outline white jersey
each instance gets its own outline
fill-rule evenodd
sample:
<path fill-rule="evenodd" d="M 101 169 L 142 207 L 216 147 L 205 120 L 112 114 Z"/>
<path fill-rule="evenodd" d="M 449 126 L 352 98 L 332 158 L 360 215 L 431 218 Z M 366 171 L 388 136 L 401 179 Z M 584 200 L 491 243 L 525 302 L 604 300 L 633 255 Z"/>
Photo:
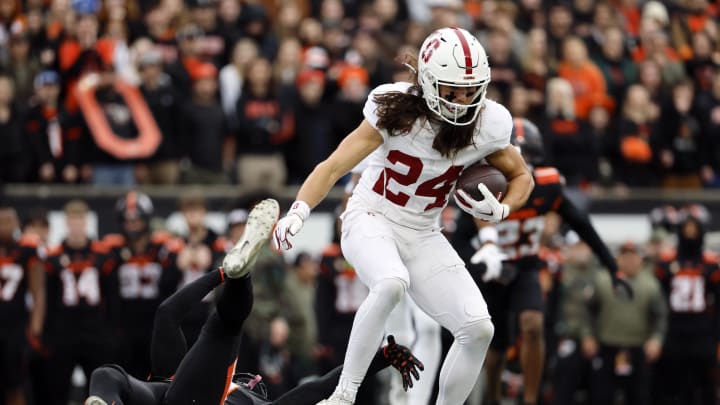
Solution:
<path fill-rule="evenodd" d="M 370 93 L 363 110 L 364 117 L 383 137 L 384 143 L 362 162 L 367 164 L 348 204 L 348 209 L 366 209 L 383 214 L 391 221 L 415 229 L 429 229 L 437 226 L 442 208 L 444 208 L 460 174 L 464 168 L 509 145 L 513 121 L 507 109 L 498 103 L 486 99 L 473 138 L 473 144 L 459 151 L 451 161 L 432 147 L 436 132 L 427 119 L 417 119 L 409 134 L 390 136 L 386 129 L 377 128 L 377 105 L 374 101 L 375 95 L 387 92 L 407 92 L 412 84 L 403 82 L 380 85 Z"/>

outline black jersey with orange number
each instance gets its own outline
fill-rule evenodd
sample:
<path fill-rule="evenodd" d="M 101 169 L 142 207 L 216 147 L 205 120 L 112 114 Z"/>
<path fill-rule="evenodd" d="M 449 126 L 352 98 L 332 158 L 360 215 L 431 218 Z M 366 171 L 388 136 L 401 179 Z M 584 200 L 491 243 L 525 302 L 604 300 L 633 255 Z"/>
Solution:
<path fill-rule="evenodd" d="M 2 325 L 0 333 L 10 331 L 15 326 L 25 324 L 27 317 L 25 298 L 28 287 L 27 273 L 33 264 L 38 259 L 37 250 L 39 240 L 34 236 L 24 236 L 8 245 L 0 247 L 0 321 Z"/>
<path fill-rule="evenodd" d="M 47 330 L 48 334 L 59 333 L 64 335 L 72 333 L 72 329 L 86 329 L 84 328 L 106 323 L 105 303 L 107 292 L 107 276 L 111 269 L 109 265 L 107 247 L 99 241 L 94 241 L 87 244 L 84 248 L 76 249 L 69 246 L 64 242 L 49 252 L 46 262 L 47 316 Z"/>
<path fill-rule="evenodd" d="M 699 338 L 718 339 L 718 318 L 720 314 L 718 300 L 720 296 L 720 269 L 716 258 L 710 254 L 706 254 L 703 260 L 682 262 L 673 254 L 669 254 L 656 265 L 655 272 L 657 277 L 660 281 L 667 298 L 669 314 L 668 333 L 668 343 L 674 337 L 686 341 L 690 338 Z"/>
<path fill-rule="evenodd" d="M 498 243 L 507 255 L 509 260 L 516 261 L 521 270 L 540 269 L 541 261 L 538 256 L 540 248 L 540 240 L 544 227 L 544 215 L 551 211 L 556 211 L 563 201 L 561 177 L 558 171 L 552 167 L 540 167 L 534 169 L 533 176 L 536 185 L 524 206 L 510 214 L 508 218 L 495 225 L 498 232 Z"/>
<path fill-rule="evenodd" d="M 103 240 L 109 250 L 110 261 L 107 266 L 112 269 L 109 278 L 110 291 L 109 304 L 110 317 L 115 324 L 127 328 L 147 328 L 152 326 L 155 311 L 161 302 L 174 292 L 179 278 L 170 254 L 167 244 L 172 237 L 168 234 L 159 232 L 152 235 L 144 251 L 140 252 L 133 251 L 124 236 L 116 234 L 107 235 Z"/>
<path fill-rule="evenodd" d="M 558 213 L 563 220 L 576 232 L 583 241 L 587 243 L 603 265 L 613 273 L 617 270 L 615 259 L 597 233 L 591 223 L 588 215 L 578 209 L 565 193 L 560 174 L 554 167 L 539 167 L 534 169 L 533 174 L 535 186 L 531 194 L 523 207 L 509 215 L 507 219 L 495 225 L 498 232 L 498 243 L 508 256 L 509 260 L 515 261 L 520 270 L 539 269 L 543 264 L 538 255 L 540 248 L 540 240 L 544 227 L 545 215 L 552 211 Z"/>

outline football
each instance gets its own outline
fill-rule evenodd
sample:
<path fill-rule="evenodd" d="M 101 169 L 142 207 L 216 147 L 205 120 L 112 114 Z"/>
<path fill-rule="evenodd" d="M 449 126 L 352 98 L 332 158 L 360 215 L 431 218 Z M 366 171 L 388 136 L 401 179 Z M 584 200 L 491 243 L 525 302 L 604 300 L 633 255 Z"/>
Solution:
<path fill-rule="evenodd" d="M 479 183 L 484 183 L 490 192 L 493 193 L 500 201 L 504 197 L 507 191 L 507 181 L 503 173 L 494 167 L 483 162 L 479 162 L 472 165 L 465 169 L 461 174 L 457 183 L 457 189 L 461 189 L 477 201 L 481 201 L 485 198 L 480 192 L 477 187 Z"/>

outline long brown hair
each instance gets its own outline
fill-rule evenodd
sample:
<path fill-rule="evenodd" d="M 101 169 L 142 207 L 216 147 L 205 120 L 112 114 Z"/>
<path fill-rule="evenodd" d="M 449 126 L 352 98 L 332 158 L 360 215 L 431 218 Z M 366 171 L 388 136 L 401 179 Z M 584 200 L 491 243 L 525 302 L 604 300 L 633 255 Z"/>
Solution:
<path fill-rule="evenodd" d="M 417 80 L 417 59 L 407 54 L 400 58 L 405 58 L 401 63 L 413 72 L 413 84 L 406 93 L 396 91 L 375 95 L 373 100 L 377 105 L 378 127 L 387 130 L 390 136 L 408 135 L 417 119 L 426 119 L 440 128 L 433 141 L 433 148 L 439 152 L 444 157 L 451 159 L 455 157 L 458 151 L 473 144 L 473 137 L 477 123 L 461 126 L 453 125 L 436 116 L 428 107 L 423 97 L 423 91 Z M 466 114 L 474 114 L 473 108 L 481 107 L 470 107 Z"/>

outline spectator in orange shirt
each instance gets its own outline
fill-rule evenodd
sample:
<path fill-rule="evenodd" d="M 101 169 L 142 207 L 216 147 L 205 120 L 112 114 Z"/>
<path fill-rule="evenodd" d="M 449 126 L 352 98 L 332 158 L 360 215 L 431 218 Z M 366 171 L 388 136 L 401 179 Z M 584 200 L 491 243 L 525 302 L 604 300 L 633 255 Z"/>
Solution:
<path fill-rule="evenodd" d="M 632 57 L 636 63 L 640 63 L 649 60 L 656 62 L 660 66 L 663 85 L 665 90 L 670 90 L 674 84 L 685 76 L 685 72 L 683 66 L 677 53 L 670 45 L 669 38 L 656 20 L 650 19 L 642 20 L 640 39 L 639 45 L 632 51 Z"/>
<path fill-rule="evenodd" d="M 610 141 L 608 147 L 613 166 L 613 176 L 620 187 L 651 187 L 657 185 L 659 181 L 656 164 L 658 158 L 654 150 L 659 142 L 659 134 L 655 126 L 659 113 L 659 108 L 652 100 L 647 89 L 641 85 L 633 85 L 628 88 L 614 136 Z"/>
<path fill-rule="evenodd" d="M 573 88 L 575 99 L 575 111 L 578 118 L 583 119 L 587 119 L 590 109 L 597 101 L 607 97 L 606 86 L 605 80 L 600 70 L 588 57 L 587 49 L 583 41 L 577 37 L 568 37 L 563 44 L 563 58 L 558 67 L 558 75 L 568 81 Z"/>

